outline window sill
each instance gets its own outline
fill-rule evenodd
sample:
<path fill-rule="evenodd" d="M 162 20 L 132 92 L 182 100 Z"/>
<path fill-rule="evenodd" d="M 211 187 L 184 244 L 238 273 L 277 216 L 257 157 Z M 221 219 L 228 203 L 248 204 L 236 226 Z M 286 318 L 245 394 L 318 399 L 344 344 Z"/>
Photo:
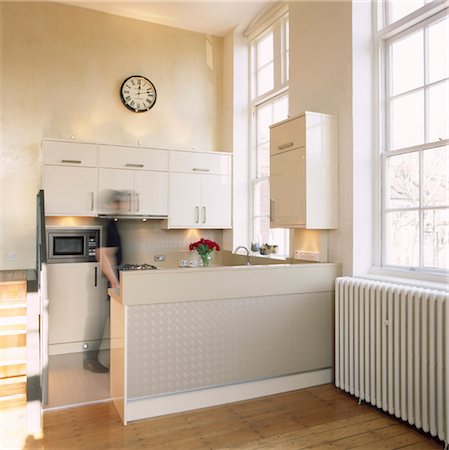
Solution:
<path fill-rule="evenodd" d="M 418 273 L 405 270 L 385 268 L 381 267 L 372 267 L 369 273 L 360 275 L 360 277 L 382 281 L 398 283 L 418 287 L 449 292 L 449 279 L 448 275 L 424 273 Z"/>

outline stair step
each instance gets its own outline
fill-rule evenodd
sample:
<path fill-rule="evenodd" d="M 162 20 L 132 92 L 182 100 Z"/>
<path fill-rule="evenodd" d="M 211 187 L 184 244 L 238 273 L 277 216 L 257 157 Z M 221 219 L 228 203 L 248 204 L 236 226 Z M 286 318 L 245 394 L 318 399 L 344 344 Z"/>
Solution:
<path fill-rule="evenodd" d="M 26 406 L 26 394 L 22 394 L 20 395 L 16 395 L 12 396 L 9 398 L 4 397 L 0 397 L 0 409 L 6 410 L 8 408 L 22 408 Z M 10 448 L 12 447 L 7 447 Z"/>
<path fill-rule="evenodd" d="M 14 393 L 16 394 L 4 395 L 0 395 L 0 406 L 4 406 L 4 402 L 10 401 L 13 400 L 26 399 L 26 394 L 24 393 Z"/>
<path fill-rule="evenodd" d="M 0 365 L 0 378 L 15 377 L 19 376 L 26 375 L 26 363 L 21 363 L 19 364 L 18 364 L 3 366 Z"/>
<path fill-rule="evenodd" d="M 0 349 L 0 365 L 4 365 L 9 361 L 14 361 L 18 360 L 22 361 L 26 361 L 27 354 L 26 353 L 26 347 L 12 347 L 10 348 L 6 348 Z"/>
<path fill-rule="evenodd" d="M 21 396 L 25 396 L 26 394 L 26 380 L 25 382 L 21 381 L 23 382 L 18 382 L 7 384 L 0 386 L 0 399 L 7 397 L 20 395 Z M 8 380 L 12 379 L 13 380 L 16 378 L 23 378 L 21 377 L 13 377 L 6 380 Z"/>
<path fill-rule="evenodd" d="M 19 299 L 24 300 L 26 299 L 27 290 L 26 281 L 8 281 L 4 282 L 0 282 L 0 298 L 2 302 L 6 302 Z"/>
<path fill-rule="evenodd" d="M 25 375 L 20 375 L 22 376 L 18 376 L 0 379 L 0 388 L 1 390 L 3 386 L 8 386 L 12 384 L 20 384 L 25 383 L 25 386 L 26 388 L 27 378 Z"/>
<path fill-rule="evenodd" d="M 5 349 L 21 347 L 26 347 L 26 332 L 24 331 L 19 333 L 15 332 L 15 333 L 6 334 L 0 333 L 0 348 Z"/>
<path fill-rule="evenodd" d="M 26 308 L 22 307 L 17 308 L 19 307 L 1 308 L 0 306 L 0 324 L 2 324 L 4 318 L 19 317 L 23 317 L 26 321 Z"/>
<path fill-rule="evenodd" d="M 5 327 L 9 327 L 17 325 L 21 330 L 23 326 L 26 326 L 26 322 L 27 320 L 26 316 L 20 315 L 18 316 L 13 316 L 1 317 L 0 320 L 0 326 L 3 330 Z"/>
<path fill-rule="evenodd" d="M 15 359 L 11 359 L 5 360 L 0 361 L 0 367 L 6 367 L 10 366 L 26 364 L 26 357 L 25 359 L 21 358 L 17 358 Z"/>
<path fill-rule="evenodd" d="M 26 308 L 27 304 L 26 301 L 15 299 L 11 299 L 8 301 L 1 300 L 0 303 L 0 310 L 7 310 L 17 308 L 23 309 L 21 308 Z"/>
<path fill-rule="evenodd" d="M 23 324 L 7 324 L 3 326 L 0 321 L 0 336 L 8 336 L 26 334 L 26 326 Z"/>

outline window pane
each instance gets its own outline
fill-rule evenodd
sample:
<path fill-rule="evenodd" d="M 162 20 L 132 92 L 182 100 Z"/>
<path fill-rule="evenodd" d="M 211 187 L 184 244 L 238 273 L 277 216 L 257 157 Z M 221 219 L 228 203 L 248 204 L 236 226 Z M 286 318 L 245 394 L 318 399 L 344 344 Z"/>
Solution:
<path fill-rule="evenodd" d="M 261 69 L 257 73 L 257 96 L 261 95 L 273 89 L 274 85 L 274 65 L 275 64 L 271 63 Z"/>
<path fill-rule="evenodd" d="M 388 2 L 390 23 L 394 22 L 409 14 L 424 5 L 424 0 L 391 0 Z"/>
<path fill-rule="evenodd" d="M 394 212 L 386 214 L 385 223 L 385 264 L 390 265 L 413 267 L 419 266 L 419 213 L 416 211 L 404 211 L 402 212 Z"/>
<path fill-rule="evenodd" d="M 423 30 L 421 30 L 399 41 L 395 42 L 391 45 L 391 89 L 392 95 L 396 95 L 424 85 L 424 64 L 423 41 Z"/>
<path fill-rule="evenodd" d="M 443 210 L 430 210 L 424 212 L 424 266 L 430 268 L 449 269 L 449 209 L 445 209 Z"/>
<path fill-rule="evenodd" d="M 283 120 L 287 118 L 288 116 L 288 96 L 284 96 L 274 101 L 273 106 L 273 122 L 271 123 L 275 123 Z"/>
<path fill-rule="evenodd" d="M 269 217 L 262 217 L 254 219 L 254 231 L 253 240 L 260 244 L 265 244 L 278 245 L 279 247 L 278 254 L 281 255 L 287 256 L 289 251 L 288 246 L 288 230 L 280 229 L 271 229 L 269 226 Z"/>
<path fill-rule="evenodd" d="M 419 91 L 414 93 L 402 96 L 391 101 L 390 104 L 390 144 L 391 150 L 417 145 L 424 143 L 424 98 L 423 91 Z"/>
<path fill-rule="evenodd" d="M 387 193 L 387 208 L 394 208 L 419 207 L 419 155 L 417 151 L 415 153 L 406 154 L 389 157 L 387 161 L 387 175 L 386 179 Z"/>
<path fill-rule="evenodd" d="M 268 180 L 262 180 L 264 181 L 257 182 L 255 186 L 253 203 L 254 201 L 254 216 L 269 216 L 270 212 L 269 184 Z"/>
<path fill-rule="evenodd" d="M 444 82 L 428 88 L 428 115 L 429 125 L 427 142 L 434 142 L 443 139 L 449 139 L 449 82 Z"/>
<path fill-rule="evenodd" d="M 267 243 L 270 239 L 269 217 L 262 217 L 260 218 L 255 218 L 254 223 L 254 235 L 253 239 L 259 244 L 263 243 Z"/>
<path fill-rule="evenodd" d="M 257 107 L 256 113 L 256 134 L 257 144 L 265 142 L 269 142 L 269 127 L 272 123 L 272 107 L 271 103 L 267 103 Z"/>
<path fill-rule="evenodd" d="M 423 152 L 423 200 L 425 206 L 449 206 L 449 147 L 447 146 L 425 150 Z"/>
<path fill-rule="evenodd" d="M 283 55 L 284 59 L 282 67 L 283 67 L 282 82 L 288 81 L 289 77 L 289 22 L 290 21 L 286 20 L 283 22 L 284 26 L 284 46 L 285 46 Z"/>
<path fill-rule="evenodd" d="M 257 69 L 261 68 L 261 67 L 266 65 L 268 62 L 273 61 L 273 33 L 271 32 L 261 39 L 256 43 L 257 59 Z"/>
<path fill-rule="evenodd" d="M 269 176 L 270 172 L 270 159 L 269 142 L 266 142 L 257 147 L 257 178 Z"/>
<path fill-rule="evenodd" d="M 428 33 L 429 47 L 429 82 L 434 82 L 449 77 L 449 19 L 445 17 L 445 19 L 429 27 Z"/>

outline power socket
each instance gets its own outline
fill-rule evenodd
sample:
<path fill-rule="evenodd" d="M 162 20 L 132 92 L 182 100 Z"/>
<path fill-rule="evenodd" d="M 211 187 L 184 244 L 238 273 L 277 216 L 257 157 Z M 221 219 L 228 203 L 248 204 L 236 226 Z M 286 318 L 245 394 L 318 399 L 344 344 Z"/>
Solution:
<path fill-rule="evenodd" d="M 302 260 L 306 261 L 319 262 L 320 260 L 320 256 L 319 252 L 303 251 L 299 250 L 295 250 L 295 254 L 294 258 L 297 260 Z"/>
<path fill-rule="evenodd" d="M 164 262 L 165 260 L 165 255 L 154 255 L 154 261 L 157 262 Z"/>

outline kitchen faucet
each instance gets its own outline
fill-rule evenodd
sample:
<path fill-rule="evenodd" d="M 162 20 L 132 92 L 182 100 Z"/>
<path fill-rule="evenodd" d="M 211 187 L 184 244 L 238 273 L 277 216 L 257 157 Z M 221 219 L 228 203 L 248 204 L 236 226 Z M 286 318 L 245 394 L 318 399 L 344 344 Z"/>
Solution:
<path fill-rule="evenodd" d="M 241 249 L 244 249 L 246 252 L 246 265 L 250 265 L 251 264 L 250 261 L 249 251 L 247 247 L 243 246 L 239 246 L 234 250 L 234 254 L 237 254 L 237 251 Z"/>

